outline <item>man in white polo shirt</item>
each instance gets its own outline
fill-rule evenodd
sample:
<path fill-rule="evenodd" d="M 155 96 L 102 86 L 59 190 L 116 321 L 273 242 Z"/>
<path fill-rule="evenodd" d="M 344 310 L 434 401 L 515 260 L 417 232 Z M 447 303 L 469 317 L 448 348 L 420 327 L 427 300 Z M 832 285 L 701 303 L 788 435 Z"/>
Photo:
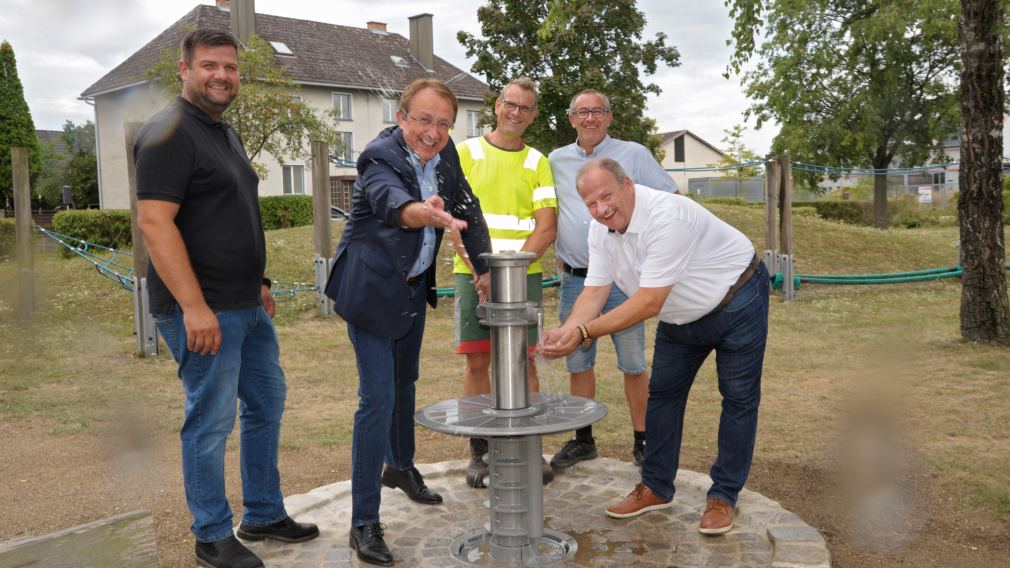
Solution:
<path fill-rule="evenodd" d="M 584 289 L 564 325 L 545 333 L 541 350 L 547 357 L 561 357 L 596 338 L 631 326 L 654 316 L 659 316 L 646 415 L 647 438 L 641 481 L 623 501 L 606 509 L 609 516 L 623 519 L 672 505 L 687 396 L 698 370 L 713 349 L 717 355 L 718 386 L 723 399 L 718 438 L 718 455 L 710 473 L 713 481 L 699 529 L 704 534 L 722 534 L 732 529 L 734 504 L 748 477 L 754 449 L 763 361 L 768 327 L 768 274 L 747 237 L 690 199 L 634 184 L 615 160 L 604 158 L 589 162 L 579 170 L 575 183 L 593 219 L 589 233 L 589 265 Z M 612 285 L 626 291 L 630 300 L 600 316 Z"/>

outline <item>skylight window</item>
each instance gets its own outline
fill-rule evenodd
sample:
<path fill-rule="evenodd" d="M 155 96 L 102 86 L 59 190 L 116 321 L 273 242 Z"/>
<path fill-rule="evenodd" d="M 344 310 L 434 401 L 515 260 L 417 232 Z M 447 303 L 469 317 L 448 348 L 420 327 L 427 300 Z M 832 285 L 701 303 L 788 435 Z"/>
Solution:
<path fill-rule="evenodd" d="M 403 58 L 399 56 L 394 55 L 390 55 L 390 58 L 395 65 L 399 67 L 405 67 L 403 68 L 409 67 L 409 63 Z"/>
<path fill-rule="evenodd" d="M 278 55 L 293 56 L 294 54 L 286 44 L 282 42 L 276 41 L 269 41 L 274 50 Z"/>

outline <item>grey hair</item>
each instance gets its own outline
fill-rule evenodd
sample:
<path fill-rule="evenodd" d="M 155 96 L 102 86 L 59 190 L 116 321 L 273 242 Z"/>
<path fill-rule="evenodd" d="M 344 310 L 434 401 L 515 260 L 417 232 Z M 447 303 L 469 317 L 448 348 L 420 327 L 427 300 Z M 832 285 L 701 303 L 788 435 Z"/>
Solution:
<path fill-rule="evenodd" d="M 610 173 L 619 185 L 623 185 L 628 178 L 628 175 L 618 162 L 614 159 L 605 157 L 591 160 L 579 168 L 576 177 L 576 189 L 580 188 L 582 178 L 590 171 L 594 169 L 602 169 Z"/>
<path fill-rule="evenodd" d="M 503 99 L 504 94 L 510 86 L 516 86 L 533 94 L 533 105 L 535 108 L 539 97 L 539 94 L 535 84 L 529 77 L 521 76 L 522 77 L 515 78 L 503 87 L 498 97 L 498 100 L 504 102 Z"/>
<path fill-rule="evenodd" d="M 594 89 L 585 89 L 574 95 L 570 101 L 568 112 L 569 115 L 575 114 L 576 109 L 575 107 L 577 99 L 581 96 L 587 94 L 594 94 L 599 96 L 603 99 L 604 105 L 604 110 L 609 113 L 611 110 L 609 99 L 604 93 Z"/>

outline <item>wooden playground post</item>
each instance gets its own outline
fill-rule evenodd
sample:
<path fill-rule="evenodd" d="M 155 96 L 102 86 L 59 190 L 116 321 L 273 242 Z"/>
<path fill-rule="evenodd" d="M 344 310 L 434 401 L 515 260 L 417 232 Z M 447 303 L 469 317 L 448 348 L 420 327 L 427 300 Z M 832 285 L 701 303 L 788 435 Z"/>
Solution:
<path fill-rule="evenodd" d="M 33 313 L 35 305 L 33 243 L 32 236 L 32 221 L 30 201 L 29 162 L 29 150 L 24 147 L 11 147 L 11 154 L 15 227 L 16 250 L 18 270 L 19 308 L 19 314 L 25 316 Z"/>
<path fill-rule="evenodd" d="M 127 173 L 130 204 L 134 294 L 134 318 L 137 347 L 136 351 L 139 355 L 152 356 L 159 353 L 158 331 L 150 312 L 150 303 L 147 288 L 146 272 L 149 260 L 145 242 L 138 221 L 137 184 L 133 150 L 136 136 L 141 126 L 140 122 L 129 122 L 124 125 Z"/>
<path fill-rule="evenodd" d="M 333 254 L 329 186 L 329 155 L 328 146 L 325 142 L 313 141 L 311 144 L 313 207 L 314 246 L 315 250 L 314 263 L 317 304 L 322 315 L 326 316 L 332 314 L 332 302 L 325 294 L 325 287 L 329 274 L 330 260 Z"/>
<path fill-rule="evenodd" d="M 765 167 L 765 199 L 766 205 L 765 242 L 764 263 L 771 274 L 778 272 L 777 261 L 777 238 L 776 234 L 778 194 L 779 190 L 779 161 L 777 157 L 770 155 L 766 158 Z"/>
<path fill-rule="evenodd" d="M 793 183 L 791 173 L 790 159 L 788 155 L 780 156 L 781 182 L 781 195 L 780 208 L 781 212 L 780 227 L 780 236 L 781 240 L 782 254 L 791 256 L 793 254 L 792 245 L 792 229 L 791 206 Z"/>

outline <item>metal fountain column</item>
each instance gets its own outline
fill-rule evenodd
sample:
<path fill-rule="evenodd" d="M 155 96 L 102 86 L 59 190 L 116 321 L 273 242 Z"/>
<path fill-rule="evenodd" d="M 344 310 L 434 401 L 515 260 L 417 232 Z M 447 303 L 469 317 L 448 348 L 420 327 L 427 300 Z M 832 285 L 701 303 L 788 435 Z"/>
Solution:
<path fill-rule="evenodd" d="M 464 562 L 484 564 L 489 559 L 497 563 L 528 566 L 539 566 L 567 558 L 575 553 L 576 543 L 570 536 L 544 527 L 542 470 L 542 434 L 573 430 L 600 420 L 607 415 L 607 407 L 594 401 L 569 395 L 543 396 L 528 391 L 528 326 L 541 320 L 544 311 L 527 300 L 527 267 L 536 257 L 531 252 L 508 252 L 482 254 L 489 263 L 491 277 L 491 299 L 476 309 L 481 322 L 491 328 L 492 367 L 491 372 L 491 394 L 441 402 L 418 411 L 415 418 L 419 424 L 440 432 L 457 435 L 489 438 L 489 493 L 490 523 L 483 528 L 458 536 L 450 547 L 451 555 Z"/>

